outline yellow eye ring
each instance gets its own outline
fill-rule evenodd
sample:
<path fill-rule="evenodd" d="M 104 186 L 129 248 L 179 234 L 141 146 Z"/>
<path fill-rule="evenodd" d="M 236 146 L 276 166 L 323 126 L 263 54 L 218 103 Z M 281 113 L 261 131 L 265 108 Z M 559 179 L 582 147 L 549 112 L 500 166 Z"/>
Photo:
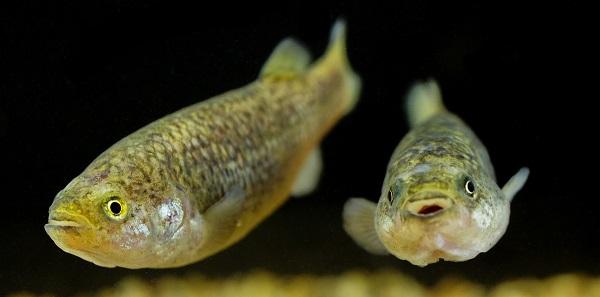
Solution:
<path fill-rule="evenodd" d="M 120 198 L 116 196 L 110 196 L 104 205 L 104 211 L 109 218 L 117 220 L 123 219 L 127 213 L 127 204 Z"/>

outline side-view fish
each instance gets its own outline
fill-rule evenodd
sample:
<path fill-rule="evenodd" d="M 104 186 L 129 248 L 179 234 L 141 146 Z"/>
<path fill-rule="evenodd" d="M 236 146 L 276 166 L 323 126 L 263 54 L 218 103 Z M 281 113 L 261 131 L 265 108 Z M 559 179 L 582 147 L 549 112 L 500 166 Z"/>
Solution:
<path fill-rule="evenodd" d="M 289 195 L 305 195 L 317 185 L 321 164 L 318 144 L 339 119 L 352 110 L 359 96 L 360 79 L 352 70 L 346 57 L 345 24 L 339 20 L 333 27 L 329 46 L 324 56 L 310 66 L 310 55 L 303 46 L 288 37 L 279 44 L 265 64 L 258 79 L 246 86 L 220 95 L 170 114 L 144 127 L 116 143 L 93 161 L 85 170 L 58 193 L 50 208 L 46 232 L 61 249 L 101 266 L 135 268 L 161 268 L 182 266 L 215 254 L 238 241 L 286 200 Z"/>
<path fill-rule="evenodd" d="M 358 197 L 349 199 L 344 206 L 343 215 L 344 230 L 362 247 L 373 254 L 392 254 L 415 265 L 424 266 L 442 259 L 449 261 L 466 261 L 492 248 L 505 232 L 509 221 L 510 202 L 526 181 L 530 170 L 523 168 L 501 188 L 497 185 L 493 168 L 486 149 L 467 125 L 455 115 L 447 111 L 443 104 L 438 86 L 434 81 L 414 85 L 407 97 L 407 110 L 411 130 L 402 140 L 394 152 L 389 163 L 378 204 Z"/>

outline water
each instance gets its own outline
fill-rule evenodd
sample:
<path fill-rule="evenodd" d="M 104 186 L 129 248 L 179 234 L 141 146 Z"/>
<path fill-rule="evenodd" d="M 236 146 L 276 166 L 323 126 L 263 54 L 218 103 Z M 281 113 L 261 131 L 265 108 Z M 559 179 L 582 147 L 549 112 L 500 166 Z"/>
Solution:
<path fill-rule="evenodd" d="M 47 6 L 30 4 L 11 10 L 6 25 L 7 40 L 0 110 L 2 145 L 9 150 L 4 163 L 1 260 L 0 294 L 21 290 L 68 295 L 110 286 L 127 275 L 144 279 L 195 272 L 222 278 L 259 268 L 282 274 L 338 274 L 353 269 L 376 270 L 385 267 L 400 270 L 429 285 L 450 274 L 487 284 L 524 276 L 547 276 L 568 271 L 600 275 L 598 202 L 582 170 L 590 168 L 588 139 L 580 136 L 579 111 L 574 104 L 565 104 L 564 90 L 569 83 L 553 77 L 554 68 L 547 70 L 546 50 L 539 21 L 530 23 L 527 11 L 468 5 L 437 6 L 431 3 L 404 3 L 394 7 L 365 7 L 357 3 L 308 7 L 296 3 L 278 12 L 248 13 L 234 17 L 204 9 L 181 9 L 154 4 L 116 2 L 102 6 L 84 4 Z M 327 43 L 329 27 L 339 14 L 347 17 L 350 61 L 365 83 L 357 110 L 340 122 L 323 143 L 325 170 L 317 192 L 307 198 L 291 200 L 242 241 L 214 257 L 179 269 L 159 270 L 103 269 L 59 250 L 42 230 L 52 198 L 97 155 L 120 138 L 170 112 L 253 80 L 270 51 L 280 39 L 293 33 L 318 57 Z M 401 99 L 412 81 L 433 76 L 440 82 L 447 107 L 461 116 L 473 128 L 489 150 L 501 185 L 524 164 L 531 169 L 531 177 L 512 205 L 511 223 L 505 236 L 491 251 L 465 263 L 438 263 L 423 269 L 391 257 L 372 256 L 357 247 L 341 228 L 342 203 L 351 195 L 377 199 L 390 154 L 407 130 Z M 560 56 L 552 56 L 552 66 L 561 67 Z"/>

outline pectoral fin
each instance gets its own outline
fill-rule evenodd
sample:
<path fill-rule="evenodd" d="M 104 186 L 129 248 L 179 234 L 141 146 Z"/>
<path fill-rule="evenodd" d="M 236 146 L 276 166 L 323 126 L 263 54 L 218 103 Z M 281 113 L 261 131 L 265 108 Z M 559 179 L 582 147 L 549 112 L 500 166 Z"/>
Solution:
<path fill-rule="evenodd" d="M 240 186 L 237 185 L 230 188 L 222 199 L 207 210 L 205 214 L 205 218 L 208 224 L 209 235 L 211 241 L 216 242 L 228 239 L 230 235 L 237 226 L 240 212 L 243 210 L 243 204 L 246 195 L 244 189 Z"/>
<path fill-rule="evenodd" d="M 322 160 L 320 148 L 315 148 L 309 155 L 304 162 L 303 166 L 297 177 L 294 185 L 292 191 L 292 195 L 297 197 L 306 195 L 313 191 L 318 184 L 320 176 L 322 169 Z"/>
<path fill-rule="evenodd" d="M 361 198 L 351 198 L 345 203 L 343 213 L 343 225 L 345 230 L 357 244 L 372 254 L 381 255 L 389 254 L 387 250 L 381 241 L 380 241 L 375 229 L 374 219 L 376 206 L 374 202 Z"/>
<path fill-rule="evenodd" d="M 502 189 L 502 191 L 508 201 L 511 201 L 524 185 L 529 175 L 529 168 L 523 167 L 506 183 Z"/>

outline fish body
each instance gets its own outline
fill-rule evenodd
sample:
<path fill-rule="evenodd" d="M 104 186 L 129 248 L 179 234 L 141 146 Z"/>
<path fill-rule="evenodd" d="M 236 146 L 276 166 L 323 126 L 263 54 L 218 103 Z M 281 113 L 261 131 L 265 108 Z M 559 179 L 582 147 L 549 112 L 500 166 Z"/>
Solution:
<path fill-rule="evenodd" d="M 336 122 L 353 108 L 357 100 L 360 88 L 360 80 L 350 67 L 345 53 L 345 24 L 339 20 L 333 27 L 329 48 L 323 57 L 311 65 L 309 53 L 293 39 L 286 39 L 279 44 L 263 67 L 260 77 L 253 83 L 188 107 L 157 120 L 121 140 L 100 155 L 78 176 L 59 192 L 51 206 L 45 230 L 61 249 L 101 266 L 135 268 L 161 268 L 182 266 L 210 256 L 238 241 L 286 200 L 290 194 L 305 195 L 317 185 L 320 166 L 319 143 Z"/>
<path fill-rule="evenodd" d="M 390 253 L 415 265 L 424 266 L 442 259 L 450 261 L 463 261 L 471 259 L 480 253 L 488 251 L 504 234 L 509 221 L 510 201 L 525 183 L 529 172 L 527 168 L 521 169 L 502 189 L 497 185 L 493 167 L 485 147 L 469 127 L 456 115 L 446 110 L 442 102 L 439 88 L 434 81 L 414 85 L 407 97 L 407 108 L 411 131 L 400 141 L 389 162 L 380 198 L 377 204 L 361 198 L 353 198 L 346 203 L 343 216 L 345 230 L 362 247 L 375 254 L 385 254 Z"/>

